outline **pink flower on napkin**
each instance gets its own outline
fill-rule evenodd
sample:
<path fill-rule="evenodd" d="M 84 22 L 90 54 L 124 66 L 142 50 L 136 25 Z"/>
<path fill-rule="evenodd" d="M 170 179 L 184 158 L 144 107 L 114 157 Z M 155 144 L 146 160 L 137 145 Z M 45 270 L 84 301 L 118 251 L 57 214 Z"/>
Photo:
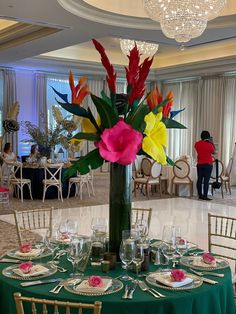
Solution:
<path fill-rule="evenodd" d="M 26 253 L 30 252 L 32 248 L 32 244 L 24 244 L 20 246 L 20 250 L 22 253 Z"/>
<path fill-rule="evenodd" d="M 127 165 L 132 163 L 135 159 L 137 154 L 141 147 L 142 138 L 143 138 L 142 134 L 134 129 L 121 118 L 112 128 L 108 128 L 104 130 L 101 136 L 101 140 L 95 144 L 99 149 L 99 153 L 101 157 L 108 161 L 112 162 L 116 162 L 122 165 Z"/>
<path fill-rule="evenodd" d="M 32 262 L 24 262 L 23 264 L 22 262 L 19 266 L 19 269 L 24 273 L 28 273 L 30 272 L 33 265 Z"/>
<path fill-rule="evenodd" d="M 88 280 L 89 286 L 96 287 L 102 287 L 103 285 L 103 281 L 101 277 L 99 276 L 90 276 Z"/>
<path fill-rule="evenodd" d="M 205 253 L 202 255 L 202 259 L 204 263 L 211 264 L 215 261 L 215 257 L 213 256 L 209 253 Z"/>
<path fill-rule="evenodd" d="M 178 282 L 183 281 L 186 277 L 186 273 L 185 275 L 184 271 L 177 269 L 173 269 L 175 270 L 171 270 L 171 275 L 172 281 L 174 281 Z"/>

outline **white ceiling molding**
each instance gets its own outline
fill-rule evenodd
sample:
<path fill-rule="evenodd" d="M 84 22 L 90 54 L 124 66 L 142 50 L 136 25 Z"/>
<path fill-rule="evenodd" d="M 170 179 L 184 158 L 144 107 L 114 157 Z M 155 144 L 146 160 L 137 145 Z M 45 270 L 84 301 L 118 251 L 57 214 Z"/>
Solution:
<path fill-rule="evenodd" d="M 82 0 L 57 0 L 60 5 L 66 10 L 73 14 L 85 19 L 95 22 L 103 24 L 121 27 L 133 28 L 137 29 L 154 30 L 160 30 L 160 24 L 151 20 L 147 18 L 141 18 L 128 16 L 117 14 L 110 12 L 104 11 L 89 5 Z"/>

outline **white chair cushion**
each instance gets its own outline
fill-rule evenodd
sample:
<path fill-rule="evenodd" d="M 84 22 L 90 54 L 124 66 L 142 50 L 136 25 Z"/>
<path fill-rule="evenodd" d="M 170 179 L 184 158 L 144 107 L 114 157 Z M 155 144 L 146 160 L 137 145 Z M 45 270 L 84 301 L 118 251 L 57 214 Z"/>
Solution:
<path fill-rule="evenodd" d="M 175 184 L 189 184 L 192 182 L 187 179 L 179 179 L 175 178 L 173 182 Z"/>

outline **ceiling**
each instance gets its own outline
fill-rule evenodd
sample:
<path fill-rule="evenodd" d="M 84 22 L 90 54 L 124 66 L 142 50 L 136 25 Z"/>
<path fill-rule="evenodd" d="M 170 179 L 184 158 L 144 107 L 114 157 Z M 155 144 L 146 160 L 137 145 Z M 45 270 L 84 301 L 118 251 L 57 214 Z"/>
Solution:
<path fill-rule="evenodd" d="M 208 23 L 208 27 L 202 36 L 195 39 L 186 44 L 185 50 L 181 51 L 179 45 L 173 40 L 167 38 L 163 35 L 159 24 L 147 18 L 142 6 L 142 0 L 121 0 L 117 1 L 105 0 L 42 0 L 38 1 L 26 0 L 0 0 L 0 18 L 54 29 L 56 31 L 34 39 L 0 50 L 0 65 L 5 66 L 27 64 L 27 61 L 37 60 L 47 60 L 67 62 L 68 67 L 69 63 L 84 62 L 99 62 L 99 57 L 91 43 L 92 37 L 100 40 L 107 50 L 113 64 L 127 64 L 127 58 L 122 55 L 119 46 L 119 37 L 160 43 L 159 49 L 153 64 L 153 68 L 158 70 L 206 62 L 236 59 L 236 0 L 228 0 L 225 10 L 220 17 Z M 78 16 L 72 13 L 80 14 Z"/>

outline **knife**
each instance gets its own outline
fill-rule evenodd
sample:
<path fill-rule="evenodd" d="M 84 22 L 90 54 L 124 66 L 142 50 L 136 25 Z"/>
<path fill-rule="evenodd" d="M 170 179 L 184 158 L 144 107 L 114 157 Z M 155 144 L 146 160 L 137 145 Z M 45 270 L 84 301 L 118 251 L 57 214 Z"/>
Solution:
<path fill-rule="evenodd" d="M 7 258 L 2 258 L 1 260 L 0 258 L 0 263 L 21 263 L 22 261 L 22 260 Z"/>
<path fill-rule="evenodd" d="M 202 277 L 200 277 L 202 281 L 210 284 L 218 284 L 218 281 L 213 280 L 208 278 Z"/>
<path fill-rule="evenodd" d="M 61 278 L 53 278 L 55 279 L 44 280 L 40 280 L 25 282 L 19 284 L 23 287 L 25 287 L 37 285 L 52 283 L 58 282 L 64 280 Z"/>

